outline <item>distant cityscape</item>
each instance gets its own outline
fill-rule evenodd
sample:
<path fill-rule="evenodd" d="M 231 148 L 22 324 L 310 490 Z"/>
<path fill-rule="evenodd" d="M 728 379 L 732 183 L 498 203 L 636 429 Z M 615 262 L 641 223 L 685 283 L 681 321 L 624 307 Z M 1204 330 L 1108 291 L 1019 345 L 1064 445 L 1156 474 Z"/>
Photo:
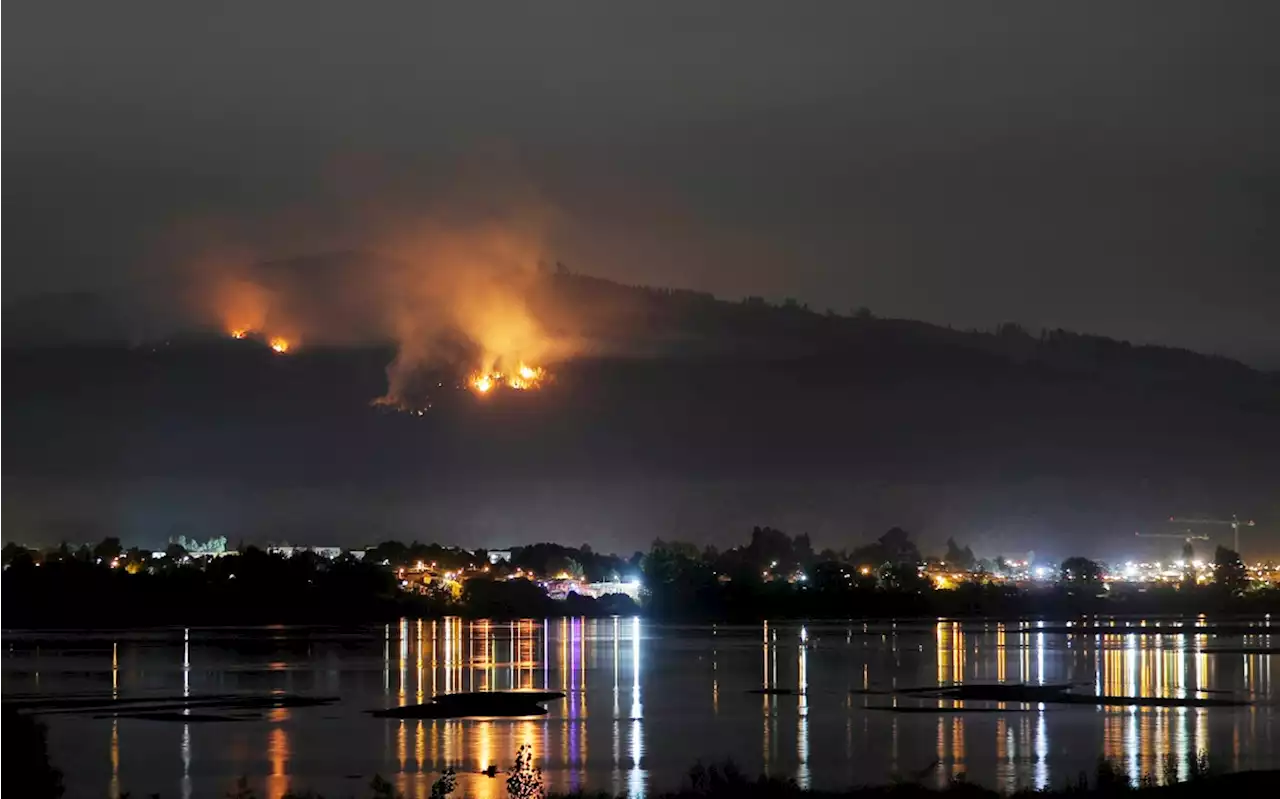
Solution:
<path fill-rule="evenodd" d="M 763 559 L 758 564 L 759 583 L 787 583 L 803 590 L 819 575 L 824 579 L 883 586 L 913 566 L 921 585 L 943 592 L 969 586 L 1005 586 L 1022 589 L 1062 584 L 1096 583 L 1104 593 L 1142 592 L 1152 587 L 1206 586 L 1222 582 L 1227 571 L 1236 587 L 1274 588 L 1280 585 L 1280 563 L 1265 561 L 1243 563 L 1233 550 L 1219 546 L 1213 560 L 1195 557 L 1188 541 L 1183 559 L 1104 562 L 1075 556 L 1059 563 L 1023 558 L 978 559 L 949 540 L 946 559 L 912 555 L 915 547 L 905 540 L 893 545 L 889 531 L 876 552 L 839 553 L 829 550 L 807 556 Z M 646 593 L 640 552 L 628 561 L 614 555 L 594 555 L 588 546 L 581 549 L 540 544 L 567 553 L 541 570 L 518 565 L 512 558 L 525 547 L 497 550 L 426 546 L 442 557 L 429 560 L 394 555 L 395 547 L 410 554 L 416 546 L 389 542 L 373 547 L 310 546 L 271 543 L 259 550 L 280 559 L 305 558 L 331 562 L 346 560 L 387 568 L 406 594 L 428 595 L 439 592 L 458 598 L 469 579 L 524 581 L 538 585 L 551 600 L 564 600 L 573 595 L 594 598 L 620 594 L 640 603 Z M 240 550 L 228 548 L 225 536 L 202 541 L 176 537 L 162 550 L 124 549 L 116 538 L 95 544 L 67 545 L 41 550 L 10 543 L 4 546 L 4 569 L 25 553 L 37 565 L 49 559 L 74 558 L 137 574 L 241 556 Z M 793 543 L 778 531 L 756 528 L 752 546 L 720 553 L 676 542 L 654 541 L 654 552 L 670 548 L 686 557 L 713 564 L 736 552 L 756 546 L 761 533 Z M 583 554 L 609 562 L 589 575 L 575 556 Z M 714 572 L 716 582 L 726 586 L 734 581 L 735 572 Z"/>

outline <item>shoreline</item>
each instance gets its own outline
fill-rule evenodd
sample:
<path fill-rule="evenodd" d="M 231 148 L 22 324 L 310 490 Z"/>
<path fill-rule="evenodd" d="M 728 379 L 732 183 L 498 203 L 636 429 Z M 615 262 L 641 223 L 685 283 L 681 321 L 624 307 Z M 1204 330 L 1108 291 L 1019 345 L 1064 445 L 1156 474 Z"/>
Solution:
<path fill-rule="evenodd" d="M 301 629 L 341 630 L 407 622 L 453 619 L 507 623 L 572 618 L 592 619 L 637 618 L 660 625 L 694 628 L 728 627 L 751 628 L 765 623 L 795 625 L 901 625 L 906 633 L 921 631 L 914 629 L 941 623 L 1020 625 L 1004 631 L 1009 634 L 1036 633 L 1063 635 L 1131 635 L 1148 636 L 1198 634 L 1229 635 L 1270 634 L 1270 614 L 1247 612 L 1209 615 L 1193 612 L 1188 614 L 1098 613 L 1076 614 L 985 614 L 978 612 L 967 614 L 890 616 L 778 616 L 759 618 L 705 618 L 658 616 L 642 611 L 631 613 L 582 613 L 565 608 L 563 612 L 533 615 L 477 614 L 464 612 L 376 614 L 335 619 L 331 616 L 289 618 L 273 616 L 250 618 L 175 620 L 131 620 L 127 623 L 85 623 L 84 619 L 44 620 L 40 623 L 5 623 L 0 634 L 68 633 L 102 633 L 119 631 Z M 1242 654 L 1240 647 L 1204 647 L 1204 654 Z M 1247 653 L 1276 654 L 1276 648 L 1261 650 L 1247 649 Z M 881 634 L 883 630 L 851 632 L 855 635 Z M 1276 619 L 1275 629 L 1280 632 L 1280 619 Z"/>

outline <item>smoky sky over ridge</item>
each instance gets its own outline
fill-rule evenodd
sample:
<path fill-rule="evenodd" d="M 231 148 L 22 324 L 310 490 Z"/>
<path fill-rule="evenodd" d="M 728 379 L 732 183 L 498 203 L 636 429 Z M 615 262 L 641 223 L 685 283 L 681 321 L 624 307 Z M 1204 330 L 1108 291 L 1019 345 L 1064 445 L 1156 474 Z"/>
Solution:
<path fill-rule="evenodd" d="M 1254 548 L 1274 544 L 1276 440 L 1274 376 L 1188 355 L 1082 338 L 973 336 L 894 319 L 989 330 L 1006 320 L 1227 355 L 1264 369 L 1280 369 L 1280 98 L 1275 3 L 778 4 L 418 3 L 366 7 L 337 2 L 41 4 L 22 0 L 6 8 L 4 189 L 9 320 L 40 320 L 36 338 L 92 304 L 48 295 L 83 290 L 145 296 L 128 321 L 151 333 L 230 294 L 246 321 L 221 318 L 225 332 L 284 315 L 294 354 L 277 359 L 261 341 L 199 340 L 188 350 L 7 349 L 5 512 L 13 530 L 36 541 L 91 540 L 109 532 L 156 544 L 175 534 L 354 545 L 391 537 L 499 547 L 544 538 L 628 552 L 660 535 L 729 547 L 757 523 L 810 534 L 822 545 L 848 546 L 900 524 L 934 547 L 952 535 L 978 550 L 1133 556 L 1133 530 L 1154 530 L 1172 514 L 1259 518 Z M 546 357 L 548 390 L 486 403 L 460 391 L 422 419 L 369 406 L 376 397 L 398 400 L 397 376 L 440 366 L 439 327 L 459 327 L 484 354 Z M 710 352 L 758 344 L 747 369 L 693 367 L 666 349 L 671 318 L 704 335 Z M 327 302 L 261 309 L 263 288 L 314 286 L 326 284 L 382 342 L 370 348 Z M 818 314 L 622 289 L 582 277 L 804 303 Z M 509 313 L 537 291 L 548 295 L 536 314 Z M 560 260 L 571 274 L 536 267 Z"/>
<path fill-rule="evenodd" d="M 1009 319 L 1230 354 L 1267 367 L 1280 363 L 1274 298 L 1280 296 L 1279 239 L 1271 223 L 1280 207 L 1280 59 L 1270 41 L 1279 14 L 1272 3 L 1140 3 L 1100 8 L 1068 3 L 784 6 L 757 2 L 633 7 L 591 4 L 424 4 L 358 9 L 344 3 L 221 4 L 197 7 L 144 3 L 58 5 L 11 3 L 5 49 L 7 298 L 44 291 L 119 284 L 166 265 L 162 241 L 195 219 L 258 227 L 264 255 L 285 256 L 348 244 L 328 221 L 355 217 L 391 175 L 403 200 L 428 199 L 460 162 L 496 143 L 568 220 L 553 243 L 556 257 L 584 271 L 629 282 L 697 288 L 730 297 L 754 294 L 964 326 L 990 326 Z"/>

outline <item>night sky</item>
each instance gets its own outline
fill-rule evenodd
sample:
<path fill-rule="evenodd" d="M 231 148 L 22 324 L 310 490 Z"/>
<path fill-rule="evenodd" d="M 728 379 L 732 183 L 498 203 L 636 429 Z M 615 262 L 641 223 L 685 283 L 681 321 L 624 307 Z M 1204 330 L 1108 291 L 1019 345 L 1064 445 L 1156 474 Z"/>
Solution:
<path fill-rule="evenodd" d="M 1280 53 L 1276 2 L 793 4 L 747 1 L 696 4 L 500 3 L 365 5 L 319 0 L 298 4 L 42 3 L 6 3 L 4 195 L 6 305 L 58 290 L 154 291 L 212 250 L 255 261 L 378 247 L 370 221 L 448 205 L 460 185 L 514 190 L 554 218 L 545 252 L 575 271 L 618 281 L 801 302 L 847 315 L 856 308 L 963 329 L 1015 321 L 1226 355 L 1262 369 L 1280 369 Z M 899 523 L 937 547 L 950 533 L 979 552 L 1121 555 L 1113 544 L 1174 514 L 1275 516 L 1280 430 L 1265 376 L 1197 405 L 1216 377 L 1175 390 L 1110 394 L 997 370 L 979 379 L 938 355 L 948 374 L 894 372 L 890 357 L 867 356 L 876 378 L 807 367 L 726 380 L 569 367 L 532 428 L 472 410 L 413 428 L 369 412 L 390 355 L 362 359 L 354 378 L 305 351 L 289 364 L 256 363 L 250 401 L 236 384 L 245 374 L 202 372 L 195 364 L 71 367 L 43 356 L 6 361 L 5 519 L 33 543 L 116 534 L 155 545 L 175 533 L 354 545 L 392 536 L 488 547 L 544 538 L 630 553 L 658 535 L 731 546 L 760 523 L 813 534 L 817 546 L 853 546 Z"/>
<path fill-rule="evenodd" d="M 487 3 L 358 8 L 342 2 L 176 5 L 163 2 L 47 4 L 10 2 L 5 52 L 7 299 L 53 288 L 112 285 L 169 265 L 175 232 L 205 223 L 251 230 L 264 255 L 294 255 L 342 245 L 342 221 L 388 196 L 425 198 L 463 162 L 501 155 L 565 215 L 554 255 L 582 271 L 632 282 L 691 287 L 730 297 L 754 294 L 964 326 L 990 326 L 1010 319 L 1228 354 L 1269 368 L 1280 364 L 1276 212 L 1280 207 L 1280 57 L 1273 40 L 1280 14 L 1273 2 L 1151 2 L 1101 8 L 1073 3 L 795 6 L 764 2 L 635 5 Z"/>

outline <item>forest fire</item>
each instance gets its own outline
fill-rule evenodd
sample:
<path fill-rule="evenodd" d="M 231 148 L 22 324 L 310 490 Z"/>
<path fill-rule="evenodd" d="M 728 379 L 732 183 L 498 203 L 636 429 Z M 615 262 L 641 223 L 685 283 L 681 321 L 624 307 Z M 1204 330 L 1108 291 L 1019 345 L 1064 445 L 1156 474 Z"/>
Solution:
<path fill-rule="evenodd" d="M 521 363 L 515 374 L 510 377 L 507 382 L 509 387 L 519 390 L 526 390 L 539 388 L 542 380 L 545 375 L 545 370 L 540 367 L 531 367 Z"/>
<path fill-rule="evenodd" d="M 280 336 L 273 336 L 265 339 L 267 345 L 275 354 L 287 354 L 291 349 L 293 345 L 290 340 Z M 232 339 L 239 340 L 253 339 L 260 342 L 264 340 L 257 331 L 241 328 L 229 330 L 229 334 Z"/>
<path fill-rule="evenodd" d="M 490 393 L 495 387 L 504 386 L 516 390 L 531 390 L 539 388 L 546 374 L 545 368 L 537 367 L 530 367 L 522 362 L 513 374 L 509 375 L 499 371 L 474 373 L 468 379 L 468 386 L 477 393 L 482 395 Z"/>

